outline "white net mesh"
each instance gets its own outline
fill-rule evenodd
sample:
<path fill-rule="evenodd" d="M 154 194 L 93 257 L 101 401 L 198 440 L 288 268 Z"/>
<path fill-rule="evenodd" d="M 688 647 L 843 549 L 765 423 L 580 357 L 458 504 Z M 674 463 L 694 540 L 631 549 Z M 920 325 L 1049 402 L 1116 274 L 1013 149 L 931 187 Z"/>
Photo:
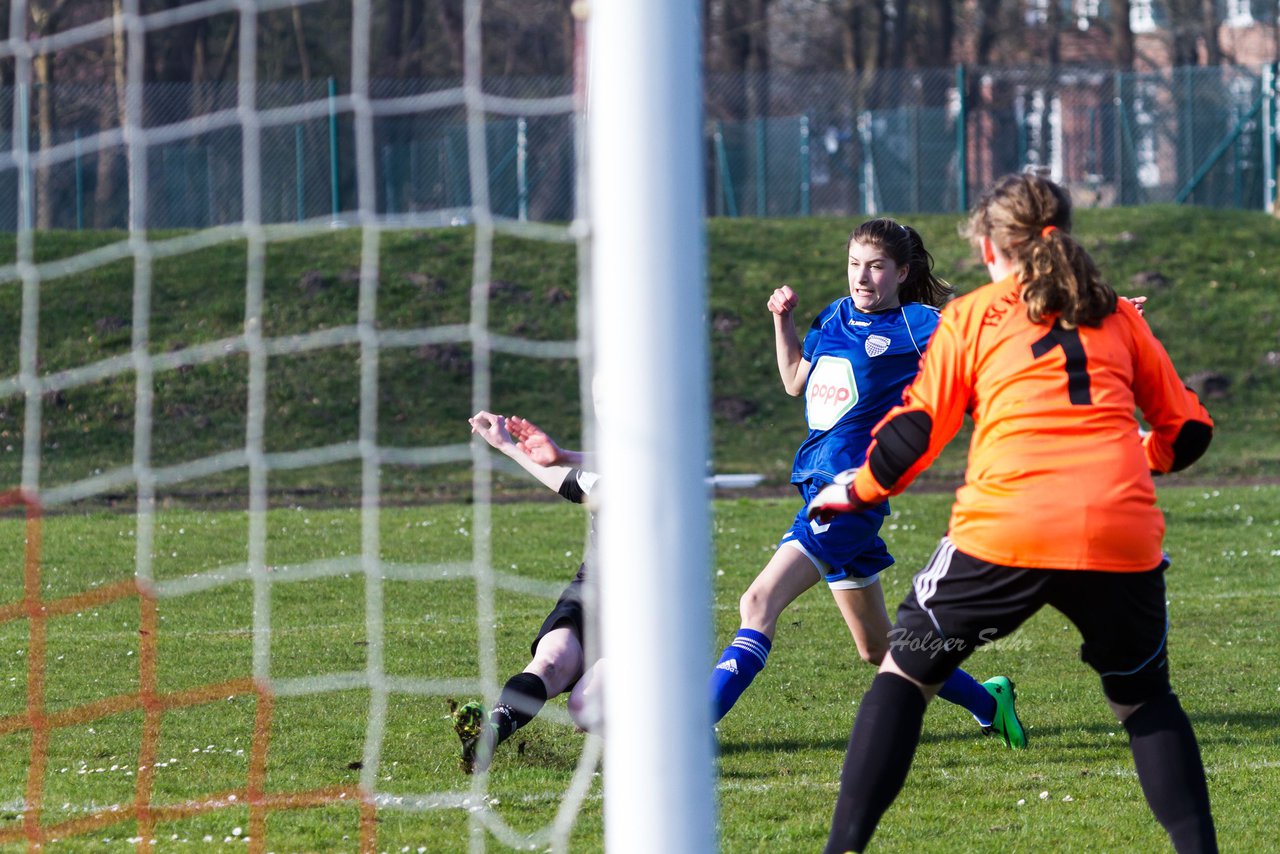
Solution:
<path fill-rule="evenodd" d="M 5 493 L 5 505 L 27 507 L 20 583 L 2 605 L 5 624 L 27 638 L 25 708 L 0 719 L 0 733 L 23 736 L 28 778 L 15 808 L 22 817 L 0 837 L 35 845 L 130 825 L 118 835 L 148 850 L 165 822 L 247 808 L 248 830 L 235 836 L 262 850 L 277 812 L 358 804 L 358 845 L 366 851 L 385 848 L 387 814 L 465 813 L 467 831 L 452 840 L 408 832 L 406 849 L 484 848 L 492 836 L 511 847 L 565 849 L 579 807 L 590 792 L 601 746 L 592 738 L 561 790 L 547 793 L 560 804 L 549 824 L 515 829 L 491 794 L 484 774 L 427 792 L 390 787 L 386 746 L 390 708 L 404 698 L 443 710 L 445 696 L 466 695 L 494 700 L 499 684 L 496 598 L 500 591 L 543 598 L 558 594 L 559 584 L 493 568 L 493 464 L 488 450 L 462 440 L 465 421 L 456 423 L 459 442 L 392 443 L 381 425 L 388 357 L 433 347 L 470 350 L 471 410 L 492 409 L 494 359 L 510 357 L 584 364 L 585 343 L 498 332 L 491 323 L 495 241 L 501 238 L 584 246 L 586 228 L 495 216 L 490 204 L 488 126 L 514 117 L 565 116 L 578 129 L 574 94 L 521 98 L 487 94 L 481 74 L 481 1 L 465 2 L 465 73 L 461 86 L 379 98 L 370 79 L 371 2 L 352 1 L 350 75 L 339 91 L 268 108 L 259 104 L 259 22 L 275 10 L 309 5 L 305 0 L 208 0 L 144 15 L 140 0 L 123 0 L 117 14 L 48 33 L 30 29 L 34 4 L 15 0 L 0 60 L 13 64 L 15 87 L 11 151 L 0 157 L 0 169 L 14 176 L 19 227 L 12 262 L 0 266 L 0 287 L 22 295 L 14 372 L 0 378 L 0 403 L 15 416 L 11 432 L 21 435 L 21 489 Z M 379 200 L 379 121 L 460 109 L 465 113 L 470 205 L 392 213 Z M 379 314 L 381 267 L 390 235 L 462 223 L 472 231 L 470 309 L 465 322 L 437 323 L 429 309 L 417 324 L 387 326 Z M 195 19 L 236 17 L 237 103 L 164 124 L 147 120 L 147 40 Z M 383 480 L 387 472 L 464 463 L 473 466 L 470 558 L 419 562 L 386 558 Z M 355 203 L 341 211 L 282 223 L 265 221 L 262 189 L 285 164 L 264 156 L 264 134 L 336 116 L 349 124 L 353 148 Z M 128 231 L 52 259 L 41 258 L 33 216 L 39 175 L 91 154 L 121 151 L 127 164 Z M 32 68 L 40 59 L 108 39 L 125 48 L 119 122 L 68 143 L 32 145 Z M 241 217 L 228 224 L 178 233 L 148 231 L 156 193 L 147 180 L 157 150 L 229 129 L 239 133 L 241 172 L 226 191 L 241 198 Z M 417 671 L 388 668 L 388 585 L 427 585 L 473 579 L 476 671 L 452 676 L 423 661 Z M 56 616 L 115 604 L 138 605 L 136 684 L 116 686 L 92 702 L 67 701 L 44 689 L 54 654 L 45 641 Z M 290 328 L 272 315 L 282 304 L 270 291 L 269 268 L 279 248 L 355 231 L 359 234 L 354 319 L 311 329 Z M 170 691 L 164 678 L 167 656 L 184 652 L 165 638 L 169 604 L 226 591 L 245 591 L 252 664 L 243 675 Z M 252 701 L 242 785 L 173 796 L 161 770 L 169 715 L 238 697 Z M 354 431 L 337 430 L 333 441 L 281 448 L 272 442 L 274 365 L 340 352 L 358 371 Z M 311 583 L 355 579 L 363 606 L 362 667 L 307 671 L 283 663 L 276 609 Z M 289 741 L 278 718 L 286 701 L 357 692 L 361 735 L 355 785 L 310 785 L 275 767 L 273 744 Z M 152 334 L 168 303 L 169 262 L 196 258 L 231 244 L 244 264 L 230 273 L 243 283 L 243 324 L 237 333 L 165 349 Z M 273 490 L 295 472 L 351 472 L 358 536 L 337 554 L 283 555 L 274 543 Z M 107 585 L 58 591 L 44 553 L 57 551 L 49 515 L 119 502 L 129 506 L 134 528 L 132 572 Z M 64 731 L 136 712 L 136 774 L 119 802 L 103 805 L 71 794 L 58 811 L 49 777 Z M 41 330 L 45 296 L 57 289 L 93 288 L 99 270 L 131 266 L 129 315 L 103 334 L 128 329 L 128 345 L 71 363 L 55 357 L 57 325 Z M 171 376 L 242 370 L 243 419 L 238 442 L 190 442 L 200 453 L 175 451 L 158 393 Z M 126 394 L 122 418 L 131 416 L 132 447 L 113 463 L 91 468 L 56 463 L 47 406 L 106 388 Z M 168 497 L 183 490 L 213 494 L 219 491 L 241 539 L 242 559 L 181 561 L 169 554 Z M 302 847 L 341 847 L 351 834 L 314 837 Z M 454 736 L 433 710 L 422 725 Z M 545 717 L 568 724 L 567 714 L 550 707 Z"/>

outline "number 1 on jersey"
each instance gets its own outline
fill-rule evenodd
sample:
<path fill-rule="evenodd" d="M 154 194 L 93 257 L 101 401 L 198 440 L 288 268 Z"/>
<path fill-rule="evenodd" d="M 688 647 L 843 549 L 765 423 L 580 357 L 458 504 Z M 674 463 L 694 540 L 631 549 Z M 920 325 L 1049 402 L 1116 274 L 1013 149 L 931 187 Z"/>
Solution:
<path fill-rule="evenodd" d="M 1041 338 L 1031 345 L 1032 353 L 1034 358 L 1038 359 L 1053 351 L 1056 347 L 1061 347 L 1065 355 L 1069 399 L 1072 405 L 1091 405 L 1091 388 L 1086 356 L 1077 328 L 1065 329 L 1055 322 L 1054 326 Z"/>

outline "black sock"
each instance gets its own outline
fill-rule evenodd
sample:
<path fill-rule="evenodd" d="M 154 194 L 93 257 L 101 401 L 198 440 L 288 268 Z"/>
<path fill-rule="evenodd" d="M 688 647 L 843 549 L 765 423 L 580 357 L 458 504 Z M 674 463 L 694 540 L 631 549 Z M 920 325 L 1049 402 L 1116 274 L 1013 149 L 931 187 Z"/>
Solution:
<path fill-rule="evenodd" d="M 849 851 L 862 851 L 871 838 L 880 818 L 896 797 L 906 779 L 918 743 L 927 702 L 916 685 L 896 674 L 880 673 L 874 679 L 859 708 L 851 734 L 841 775 L 841 783 L 828 842 L 825 851 L 829 854 L 842 854 Z"/>
<path fill-rule="evenodd" d="M 534 674 L 522 672 L 511 677 L 505 684 L 491 715 L 491 721 L 497 724 L 497 742 L 500 743 L 534 718 L 545 704 L 547 697 L 545 684 L 540 677 Z"/>
<path fill-rule="evenodd" d="M 1185 854 L 1189 852 L 1216 852 L 1218 848 L 1202 761 L 1194 732 L 1175 694 L 1170 693 L 1144 704 L 1124 722 L 1142 789 L 1153 814 L 1168 833 L 1176 851 Z"/>

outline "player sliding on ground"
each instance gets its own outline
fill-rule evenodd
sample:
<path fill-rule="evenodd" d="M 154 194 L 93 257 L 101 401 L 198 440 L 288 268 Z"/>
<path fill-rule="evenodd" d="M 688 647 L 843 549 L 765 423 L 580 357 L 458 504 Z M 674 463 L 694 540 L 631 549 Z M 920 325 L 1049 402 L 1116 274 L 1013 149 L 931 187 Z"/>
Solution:
<path fill-rule="evenodd" d="M 1103 281 L 1089 254 L 1071 235 L 1071 203 L 1065 190 L 1044 178 L 1024 174 L 1003 178 L 980 199 L 968 223 L 969 235 L 994 281 L 947 306 L 914 383 L 877 428 L 864 465 L 821 491 L 808 508 L 815 521 L 860 518 L 906 488 L 956 433 L 968 411 L 974 423 L 965 484 L 957 493 L 947 534 L 898 610 L 895 634 L 921 643 L 894 646 L 860 704 L 849 742 L 826 852 L 862 851 L 907 778 L 927 704 L 977 646 L 1008 635 L 1046 604 L 1060 610 L 1084 637 L 1080 656 L 1100 674 L 1104 695 L 1126 730 L 1142 792 L 1179 852 L 1216 852 L 1215 830 L 1197 739 L 1169 682 L 1162 518 L 1151 475 L 1183 469 L 1204 454 L 1212 435 L 1212 421 L 1195 395 L 1184 386 L 1164 349 L 1137 312 Z M 1139 408 L 1151 429 L 1143 436 L 1134 413 Z M 929 642 L 941 636 L 955 643 L 941 648 Z"/>
<path fill-rule="evenodd" d="M 548 699 L 569 691 L 568 710 L 575 724 L 586 731 L 599 727 L 600 678 L 603 662 L 588 660 L 585 632 L 584 597 L 589 575 L 585 561 L 541 626 L 531 645 L 532 659 L 522 672 L 508 678 L 493 708 L 487 715 L 481 703 L 469 702 L 454 711 L 454 726 L 462 745 L 461 767 L 468 773 L 487 770 L 496 747 L 536 716 Z M 531 422 L 517 416 L 506 417 L 483 411 L 469 419 L 473 432 L 517 463 L 537 480 L 569 501 L 584 504 L 598 476 L 582 469 L 583 453 L 561 449 L 547 434 Z"/>
<path fill-rule="evenodd" d="M 841 471 L 862 464 L 873 426 L 900 400 L 904 387 L 911 381 L 938 322 L 939 309 L 952 295 L 951 285 L 933 274 L 933 260 L 916 231 L 884 217 L 863 223 L 847 239 L 848 295 L 828 305 L 814 320 L 802 344 L 792 317 L 799 301 L 790 286 L 776 288 L 767 305 L 773 315 L 778 368 L 787 393 L 805 396 L 809 434 L 796 454 L 791 479 L 806 504 Z M 740 600 L 741 627 L 713 670 L 710 682 L 714 721 L 723 718 L 767 662 L 781 611 L 808 589 L 825 580 L 864 660 L 878 666 L 889 648 L 891 627 L 878 574 L 895 562 L 878 533 L 890 507 L 883 500 L 864 513 L 843 516 L 821 524 L 807 519 L 803 504 L 775 552 Z M 981 683 L 957 668 L 942 687 L 941 696 L 969 710 L 986 731 L 998 733 L 1008 747 L 1024 748 L 1027 738 L 1015 712 L 1013 683 L 1002 675 Z"/>

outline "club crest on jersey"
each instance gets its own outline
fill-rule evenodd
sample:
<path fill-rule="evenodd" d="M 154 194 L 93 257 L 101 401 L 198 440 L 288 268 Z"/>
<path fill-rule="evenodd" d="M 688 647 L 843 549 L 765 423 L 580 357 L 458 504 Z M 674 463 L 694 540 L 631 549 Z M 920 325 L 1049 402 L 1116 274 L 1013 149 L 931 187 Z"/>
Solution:
<path fill-rule="evenodd" d="M 811 430 L 828 430 L 835 426 L 844 415 L 857 404 L 859 396 L 852 366 L 848 359 L 823 354 L 811 369 L 806 388 L 806 419 Z"/>
<path fill-rule="evenodd" d="M 876 334 L 868 336 L 865 342 L 865 351 L 869 357 L 876 357 L 887 351 L 891 342 L 889 338 Z"/>

